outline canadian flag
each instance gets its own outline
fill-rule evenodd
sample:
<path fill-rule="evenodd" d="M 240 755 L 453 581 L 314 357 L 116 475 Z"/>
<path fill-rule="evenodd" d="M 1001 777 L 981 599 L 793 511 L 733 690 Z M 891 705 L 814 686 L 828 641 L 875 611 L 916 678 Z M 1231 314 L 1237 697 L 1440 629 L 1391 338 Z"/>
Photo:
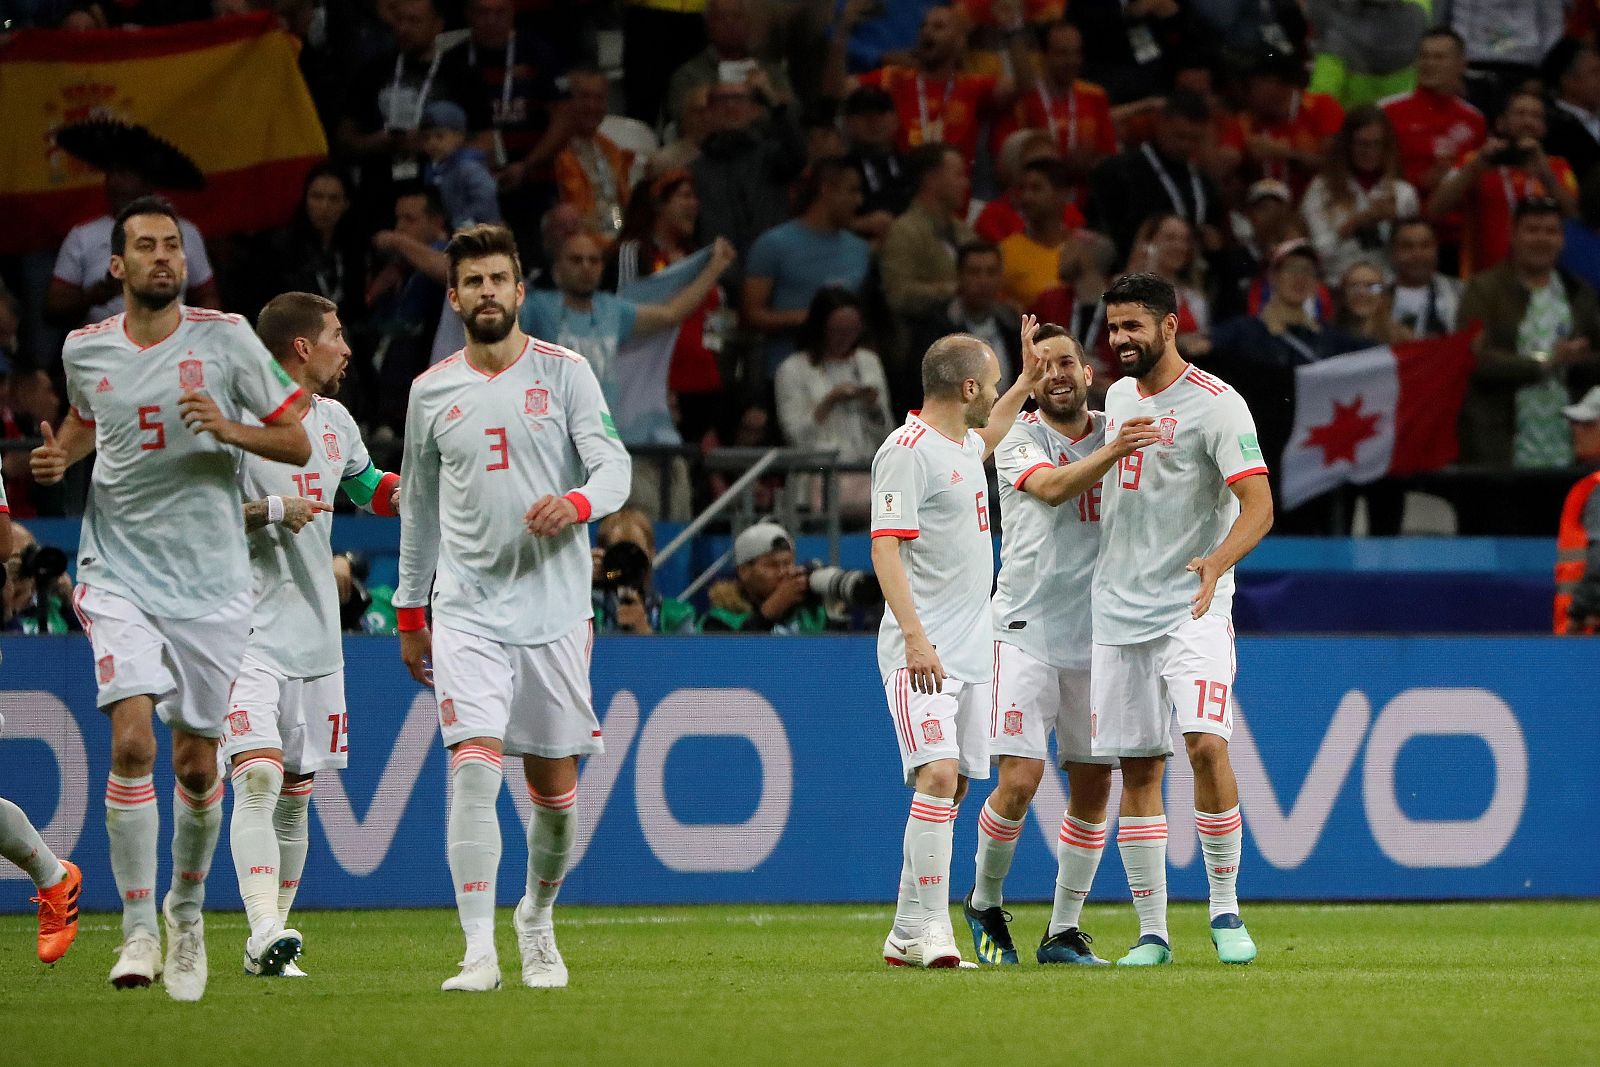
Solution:
<path fill-rule="evenodd" d="M 1280 465 L 1283 506 L 1291 508 L 1346 483 L 1368 484 L 1381 478 L 1438 469 L 1456 460 L 1458 453 L 1457 420 L 1474 364 L 1470 332 L 1360 351 L 1297 367 L 1295 374 L 1295 415 L 1292 429 Z"/>

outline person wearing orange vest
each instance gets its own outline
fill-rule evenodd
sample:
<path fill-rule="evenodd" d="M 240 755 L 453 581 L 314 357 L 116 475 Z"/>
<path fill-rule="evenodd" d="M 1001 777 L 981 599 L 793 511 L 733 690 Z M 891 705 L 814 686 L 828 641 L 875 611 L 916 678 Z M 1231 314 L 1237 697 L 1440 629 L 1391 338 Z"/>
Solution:
<path fill-rule="evenodd" d="M 1556 635 L 1600 634 L 1600 493 L 1594 492 L 1600 485 L 1600 470 L 1579 481 L 1568 494 L 1562 512 L 1557 541 L 1553 630 Z"/>

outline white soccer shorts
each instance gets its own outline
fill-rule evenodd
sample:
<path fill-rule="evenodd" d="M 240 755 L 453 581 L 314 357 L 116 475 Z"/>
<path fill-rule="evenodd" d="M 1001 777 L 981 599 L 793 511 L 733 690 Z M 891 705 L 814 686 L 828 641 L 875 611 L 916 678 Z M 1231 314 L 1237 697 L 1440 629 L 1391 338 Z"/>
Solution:
<path fill-rule="evenodd" d="M 1049 759 L 1048 740 L 1052 730 L 1055 734 L 1058 765 L 1064 768 L 1070 763 L 1116 766 L 1115 755 L 1093 755 L 1090 716 L 1090 670 L 1058 668 L 1042 662 L 1024 650 L 1006 642 L 995 641 L 993 693 L 988 724 L 989 750 L 992 761 L 1006 755 L 1045 761 Z"/>
<path fill-rule="evenodd" d="M 281 750 L 285 772 L 310 775 L 322 770 L 346 768 L 348 761 L 348 721 L 342 670 L 311 679 L 290 678 L 246 654 L 231 696 L 222 753 L 229 762 L 238 754 L 261 749 Z"/>
<path fill-rule="evenodd" d="M 593 709 L 589 669 L 593 635 L 592 621 L 586 620 L 562 637 L 538 647 L 506 644 L 441 625 L 434 628 L 432 662 L 441 733 L 446 747 L 477 736 L 498 738 L 505 753 L 553 758 L 599 754 L 604 751 L 601 729 Z"/>
<path fill-rule="evenodd" d="M 1176 714 L 1181 733 L 1210 733 L 1231 740 L 1233 688 L 1236 665 L 1231 620 L 1209 613 L 1198 620 L 1187 620 L 1166 636 L 1130 645 L 1093 645 L 1091 697 L 1092 750 L 1095 754 L 1128 757 L 1170 756 L 1172 715 Z"/>
<path fill-rule="evenodd" d="M 246 591 L 211 613 L 192 619 L 177 620 L 149 615 L 127 598 L 106 590 L 79 584 L 73 594 L 73 605 L 92 646 L 98 683 L 97 706 L 102 708 L 128 697 L 148 695 L 155 699 L 157 716 L 170 728 L 205 737 L 221 737 L 231 688 L 239 670 L 249 634 L 253 596 Z"/>
<path fill-rule="evenodd" d="M 927 694 L 914 691 L 905 667 L 893 671 L 885 680 L 885 691 L 894 726 L 906 785 L 914 788 L 917 768 L 943 759 L 958 760 L 958 773 L 972 780 L 990 778 L 987 723 L 991 703 L 989 682 L 969 683 L 946 677 L 941 693 Z"/>

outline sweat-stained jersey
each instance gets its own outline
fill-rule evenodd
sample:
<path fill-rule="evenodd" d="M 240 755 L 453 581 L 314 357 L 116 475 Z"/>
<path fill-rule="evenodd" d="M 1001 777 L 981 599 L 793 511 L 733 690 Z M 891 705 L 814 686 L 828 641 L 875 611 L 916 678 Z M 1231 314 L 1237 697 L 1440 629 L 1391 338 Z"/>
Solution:
<path fill-rule="evenodd" d="M 1096 644 L 1129 645 L 1169 634 L 1190 617 L 1190 601 L 1199 588 L 1199 577 L 1185 569 L 1192 559 L 1208 555 L 1225 537 L 1239 513 L 1239 503 L 1228 486 L 1247 476 L 1267 473 L 1250 412 L 1239 394 L 1216 378 L 1189 365 L 1171 385 L 1150 397 L 1142 397 L 1135 378 L 1123 378 L 1112 384 L 1105 399 L 1105 434 L 1110 438 L 1122 422 L 1139 415 L 1154 418 L 1161 440 L 1124 458 L 1103 479 L 1101 546 L 1093 581 L 1093 639 Z M 1230 619 L 1234 580 L 1231 570 L 1218 580 L 1209 613 Z"/>
<path fill-rule="evenodd" d="M 332 567 L 331 529 L 333 513 L 319 513 L 296 534 L 280 524 L 270 524 L 247 534 L 255 597 L 247 654 L 289 679 L 310 679 L 333 673 L 343 666 L 339 602 Z M 356 424 L 343 404 L 315 395 L 301 422 L 312 444 L 311 458 L 302 468 L 246 454 L 239 473 L 240 488 L 246 502 L 271 496 L 300 497 L 331 503 L 342 482 L 362 476 L 372 465 Z"/>
<path fill-rule="evenodd" d="M 185 426 L 178 412 L 179 396 L 188 389 L 208 393 L 229 420 L 272 423 L 288 411 L 301 392 L 240 316 L 183 306 L 178 327 L 167 337 L 143 349 L 127 336 L 122 313 L 69 334 L 63 350 L 68 399 L 79 418 L 93 425 L 97 452 L 79 548 L 77 581 L 121 595 L 154 616 L 186 620 L 207 614 L 252 588 L 236 473 L 242 452 Z"/>
<path fill-rule="evenodd" d="M 1059 669 L 1088 669 L 1091 655 L 1090 587 L 1100 543 L 1101 488 L 1098 484 L 1076 498 L 1053 507 L 1024 490 L 1028 479 L 1038 472 L 1084 459 L 1105 443 L 1105 415 L 1091 411 L 1084 436 L 1074 441 L 1053 429 L 1035 412 L 1021 415 L 995 452 L 1003 525 L 1001 567 L 993 600 L 994 638 L 1024 650 L 1035 659 Z"/>
<path fill-rule="evenodd" d="M 963 441 L 952 440 L 913 414 L 882 443 L 872 462 L 872 536 L 895 536 L 902 540 L 901 552 L 917 615 L 949 678 L 981 684 L 991 678 L 993 651 L 989 599 L 994 572 L 983 437 L 969 429 Z M 892 611 L 885 611 L 878 636 L 878 664 L 883 678 L 906 666 L 905 637 Z"/>
<path fill-rule="evenodd" d="M 631 464 L 588 362 L 576 352 L 530 338 L 520 356 L 498 375 L 485 375 L 458 353 L 418 376 L 411 388 L 405 436 L 400 577 L 393 603 L 397 609 L 421 607 L 431 601 L 435 619 L 456 629 L 509 645 L 540 645 L 555 641 L 592 616 L 592 561 L 586 523 L 622 506 L 631 488 Z M 582 520 L 549 539 L 528 534 L 523 518 L 535 502 L 547 494 L 572 498 Z"/>

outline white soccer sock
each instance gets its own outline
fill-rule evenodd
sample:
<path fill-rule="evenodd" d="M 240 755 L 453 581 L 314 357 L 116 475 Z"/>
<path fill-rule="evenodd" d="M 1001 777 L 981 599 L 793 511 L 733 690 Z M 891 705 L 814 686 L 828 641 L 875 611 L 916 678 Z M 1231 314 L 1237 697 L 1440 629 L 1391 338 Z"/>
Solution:
<path fill-rule="evenodd" d="M 287 926 L 290 911 L 300 886 L 308 849 L 308 812 L 315 781 L 310 779 L 284 786 L 273 812 L 273 824 L 277 839 L 280 857 L 277 908 L 280 922 Z"/>
<path fill-rule="evenodd" d="M 159 820 L 153 776 L 148 775 L 132 778 L 110 774 L 106 789 L 106 821 L 114 879 L 123 903 L 123 929 L 125 938 L 140 929 L 153 936 L 159 936 L 154 887 L 156 878 Z"/>
<path fill-rule="evenodd" d="M 66 876 L 66 869 L 44 842 L 24 812 L 11 801 L 0 798 L 0 854 L 24 870 L 40 889 L 57 884 Z"/>
<path fill-rule="evenodd" d="M 976 871 L 971 905 L 978 910 L 1001 906 L 1003 902 L 1003 882 L 1011 866 L 1024 819 L 1013 820 L 1002 817 L 986 802 L 980 811 L 978 819 L 978 846 L 975 861 Z"/>
<path fill-rule="evenodd" d="M 200 919 L 205 897 L 205 882 L 220 833 L 222 818 L 222 801 L 225 791 L 224 782 L 219 778 L 205 795 L 196 795 L 177 782 L 174 794 L 174 831 L 171 848 L 173 867 L 169 893 L 173 918 L 182 924 Z"/>
<path fill-rule="evenodd" d="M 239 888 L 253 938 L 263 936 L 280 922 L 277 897 L 281 866 L 278 839 L 273 823 L 273 817 L 283 783 L 282 765 L 276 758 L 256 757 L 239 763 L 231 772 L 235 796 L 230 825 L 230 846 Z"/>
<path fill-rule="evenodd" d="M 1084 902 L 1088 896 L 1103 853 L 1107 829 L 1107 822 L 1089 823 L 1064 812 L 1056 849 L 1058 868 L 1052 913 L 1047 933 L 1051 935 L 1079 926 Z"/>
<path fill-rule="evenodd" d="M 892 933 L 903 939 L 920 937 L 920 927 L 923 913 L 916 889 L 916 882 L 911 870 L 909 849 L 910 835 L 906 834 L 903 842 L 902 861 L 896 909 Z"/>
<path fill-rule="evenodd" d="M 1164 814 L 1150 817 L 1119 817 L 1118 845 L 1140 924 L 1140 936 L 1154 934 L 1170 945 L 1170 939 L 1167 928 L 1167 897 L 1166 864 L 1168 829 Z"/>
<path fill-rule="evenodd" d="M 905 835 L 905 848 L 909 858 L 917 897 L 924 919 L 933 918 L 948 921 L 949 893 L 949 875 L 953 845 L 953 824 L 956 814 L 954 799 L 929 796 L 918 792 L 913 795 Z"/>
<path fill-rule="evenodd" d="M 1236 805 L 1227 811 L 1215 814 L 1194 811 L 1195 819 L 1203 855 L 1205 859 L 1209 888 L 1209 912 L 1212 919 L 1220 915 L 1239 912 L 1236 887 L 1242 852 L 1242 819 L 1239 806 Z"/>
<path fill-rule="evenodd" d="M 562 796 L 546 797 L 536 794 L 530 785 L 529 793 L 534 805 L 534 812 L 528 828 L 528 864 L 526 893 L 535 927 L 552 925 L 552 908 L 563 880 L 576 830 L 576 786 Z"/>
<path fill-rule="evenodd" d="M 486 954 L 495 954 L 494 935 L 495 887 L 502 846 L 496 803 L 503 781 L 501 754 L 482 746 L 462 744 L 452 756 L 452 777 L 453 791 L 448 820 L 448 852 L 459 918 L 466 940 L 466 960 L 471 960 Z"/>

